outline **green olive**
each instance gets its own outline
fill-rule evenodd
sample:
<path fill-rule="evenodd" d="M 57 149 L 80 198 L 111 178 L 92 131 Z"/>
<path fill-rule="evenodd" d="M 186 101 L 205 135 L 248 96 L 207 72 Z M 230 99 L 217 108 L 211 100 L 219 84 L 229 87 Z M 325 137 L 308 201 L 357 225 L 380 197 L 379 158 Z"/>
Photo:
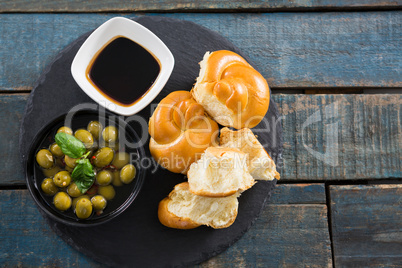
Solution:
<path fill-rule="evenodd" d="M 119 144 L 118 142 L 114 143 L 113 142 L 111 143 L 105 143 L 105 146 L 102 147 L 108 147 L 112 149 L 116 152 L 120 150 Z"/>
<path fill-rule="evenodd" d="M 106 208 L 107 202 L 107 201 L 104 196 L 100 195 L 97 195 L 93 197 L 92 196 L 91 201 L 93 206 L 96 212 L 97 211 L 102 211 Z"/>
<path fill-rule="evenodd" d="M 130 157 L 128 153 L 124 152 L 120 152 L 116 153 L 114 158 L 112 162 L 112 164 L 116 169 L 120 169 L 129 163 L 130 159 Z"/>
<path fill-rule="evenodd" d="M 108 143 L 115 143 L 118 139 L 118 131 L 116 127 L 112 126 L 109 126 L 105 128 L 102 133 L 103 140 Z"/>
<path fill-rule="evenodd" d="M 47 169 L 52 168 L 54 165 L 54 158 L 52 154 L 49 150 L 45 149 L 41 149 L 37 154 L 36 156 L 36 160 L 37 162 L 42 168 Z"/>
<path fill-rule="evenodd" d="M 71 177 L 69 172 L 67 171 L 59 171 L 53 178 L 53 182 L 54 182 L 56 186 L 61 187 L 66 187 L 70 184 L 71 180 Z"/>
<path fill-rule="evenodd" d="M 74 168 L 72 168 L 66 165 L 65 168 L 65 170 L 71 173 L 73 172 Z"/>
<path fill-rule="evenodd" d="M 98 190 L 99 186 L 95 184 L 93 184 L 90 189 L 87 190 L 86 194 L 91 197 L 97 194 L 98 192 Z"/>
<path fill-rule="evenodd" d="M 77 165 L 76 161 L 79 159 L 72 158 L 67 155 L 65 155 L 64 160 L 65 164 L 69 167 L 71 168 L 75 168 L 76 164 Z"/>
<path fill-rule="evenodd" d="M 87 195 L 83 195 L 75 198 L 73 198 L 72 202 L 72 206 L 75 210 L 77 202 L 81 199 L 86 198 L 84 199 L 90 200 L 90 197 Z"/>
<path fill-rule="evenodd" d="M 94 155 L 93 164 L 97 167 L 101 168 L 106 166 L 110 164 L 112 161 L 114 157 L 114 153 L 112 149 L 108 147 L 106 147 L 99 149 Z"/>
<path fill-rule="evenodd" d="M 78 197 L 82 195 L 83 195 L 79 189 L 75 182 L 74 182 L 70 184 L 67 189 L 67 193 L 72 197 Z"/>
<path fill-rule="evenodd" d="M 55 195 L 58 191 L 58 189 L 51 178 L 48 178 L 44 179 L 41 185 L 41 188 L 44 193 L 48 195 Z"/>
<path fill-rule="evenodd" d="M 117 170 L 112 173 L 113 181 L 112 179 L 112 184 L 117 187 L 122 186 L 123 184 L 120 178 L 120 171 L 118 170 Z"/>
<path fill-rule="evenodd" d="M 94 140 L 92 134 L 88 131 L 84 129 L 80 129 L 75 132 L 74 136 L 81 141 L 82 141 L 85 146 L 85 148 L 89 149 L 90 148 L 94 145 Z"/>
<path fill-rule="evenodd" d="M 115 191 L 112 185 L 107 185 L 109 186 L 99 186 L 99 188 L 98 193 L 104 197 L 105 197 L 106 200 L 112 200 L 115 196 Z"/>
<path fill-rule="evenodd" d="M 99 139 L 99 136 L 103 128 L 101 123 L 97 121 L 92 121 L 88 124 L 87 129 L 92 135 L 95 139 Z"/>
<path fill-rule="evenodd" d="M 55 175 L 56 174 L 62 170 L 59 166 L 55 165 L 55 166 L 49 169 L 44 169 L 42 170 L 44 175 L 47 177 L 54 177 Z"/>
<path fill-rule="evenodd" d="M 65 133 L 71 135 L 73 135 L 73 133 L 72 129 L 66 126 L 62 126 L 64 127 L 60 127 L 57 132 L 58 133 Z"/>
<path fill-rule="evenodd" d="M 120 178 L 123 183 L 128 184 L 134 180 L 136 173 L 136 169 L 134 165 L 130 164 L 128 164 L 123 167 L 120 172 Z"/>
<path fill-rule="evenodd" d="M 72 203 L 72 201 L 70 197 L 67 193 L 63 192 L 58 192 L 54 197 L 53 202 L 56 208 L 61 211 L 64 211 L 70 208 Z"/>
<path fill-rule="evenodd" d="M 61 149 L 59 145 L 57 143 L 53 143 L 50 147 L 50 151 L 54 156 L 59 157 L 65 156 L 64 155 L 64 154 Z"/>
<path fill-rule="evenodd" d="M 111 172 L 107 170 L 101 170 L 96 176 L 96 183 L 101 186 L 105 186 L 109 185 L 112 181 L 113 177 Z"/>
<path fill-rule="evenodd" d="M 85 219 L 92 215 L 92 210 L 93 210 L 91 201 L 86 199 L 87 198 L 83 198 L 79 200 L 78 200 L 75 207 L 75 212 L 78 218 L 83 219 Z"/>

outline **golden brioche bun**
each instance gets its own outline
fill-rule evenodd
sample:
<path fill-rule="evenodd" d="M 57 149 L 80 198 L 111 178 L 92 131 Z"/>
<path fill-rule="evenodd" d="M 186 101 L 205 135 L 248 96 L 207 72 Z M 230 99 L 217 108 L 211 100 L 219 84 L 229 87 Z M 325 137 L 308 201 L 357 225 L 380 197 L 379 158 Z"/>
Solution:
<path fill-rule="evenodd" d="M 168 206 L 171 199 L 169 197 L 165 197 L 159 204 L 158 209 L 158 216 L 159 220 L 164 226 L 172 228 L 181 229 L 193 229 L 198 227 L 202 225 L 201 224 L 197 224 L 187 217 L 179 217 L 175 215 L 168 210 Z"/>
<path fill-rule="evenodd" d="M 192 99 L 190 92 L 184 91 L 176 91 L 171 93 L 160 102 L 149 121 L 149 133 L 151 136 L 149 146 L 152 155 L 159 164 L 170 171 L 177 173 L 185 173 L 191 164 L 199 158 L 206 148 L 214 144 L 219 131 L 217 123 L 210 118 L 204 111 L 203 107 Z"/>
<path fill-rule="evenodd" d="M 158 209 L 158 217 L 160 222 L 167 227 L 179 229 L 190 229 L 195 228 L 201 225 L 206 225 L 216 229 L 219 229 L 229 227 L 236 219 L 238 211 L 238 199 L 239 194 L 235 194 L 227 197 L 218 198 L 210 197 L 205 197 L 192 194 L 189 190 L 189 186 L 187 182 L 182 182 L 184 183 L 177 184 L 167 198 L 163 199 L 160 203 Z"/>
<path fill-rule="evenodd" d="M 257 71 L 240 56 L 233 52 L 225 50 L 221 50 L 210 53 L 208 51 L 200 64 L 200 72 L 192 91 L 193 96 L 196 101 L 201 104 L 210 116 L 221 125 L 232 127 L 239 129 L 246 127 L 251 128 L 256 126 L 263 118 L 268 110 L 270 98 L 270 92 L 267 82 L 261 74 Z"/>

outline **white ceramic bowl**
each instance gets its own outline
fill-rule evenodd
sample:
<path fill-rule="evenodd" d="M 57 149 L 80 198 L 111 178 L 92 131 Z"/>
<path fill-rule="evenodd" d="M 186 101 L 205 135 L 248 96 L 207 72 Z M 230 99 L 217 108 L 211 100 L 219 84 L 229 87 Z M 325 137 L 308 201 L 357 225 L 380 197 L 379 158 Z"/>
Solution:
<path fill-rule="evenodd" d="M 138 112 L 148 105 L 159 93 L 165 85 L 171 75 L 174 65 L 174 57 L 166 45 L 152 32 L 143 26 L 129 19 L 121 17 L 116 17 L 109 20 L 96 29 L 87 39 L 83 44 L 77 53 L 72 63 L 71 70 L 73 78 L 85 93 L 100 105 L 116 113 L 127 116 L 132 115 Z M 152 87 L 145 95 L 132 105 L 128 106 L 120 105 L 110 100 L 100 93 L 100 91 L 88 80 L 86 72 L 93 59 L 101 49 L 103 49 L 106 45 L 118 36 L 125 37 L 135 42 L 145 48 L 159 60 L 160 66 L 160 72 Z"/>

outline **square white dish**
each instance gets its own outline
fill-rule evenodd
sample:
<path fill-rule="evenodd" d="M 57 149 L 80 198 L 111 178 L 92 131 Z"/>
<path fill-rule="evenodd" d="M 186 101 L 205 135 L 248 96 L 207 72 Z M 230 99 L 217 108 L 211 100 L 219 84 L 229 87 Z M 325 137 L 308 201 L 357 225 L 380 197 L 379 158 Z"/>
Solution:
<path fill-rule="evenodd" d="M 107 21 L 96 29 L 85 41 L 77 53 L 71 65 L 71 72 L 73 77 L 82 90 L 91 98 L 100 105 L 112 111 L 121 115 L 129 116 L 137 113 L 149 104 L 159 93 L 163 88 L 168 80 L 173 70 L 174 64 L 174 57 L 166 45 L 152 32 L 143 26 L 129 19 L 121 17 L 116 17 Z M 112 41 L 118 37 L 123 37 L 127 38 L 143 47 L 151 53 L 158 61 L 160 65 L 160 71 L 158 76 L 149 90 L 137 101 L 129 105 L 124 105 L 113 101 L 105 96 L 90 80 L 88 76 L 88 69 L 97 55 Z"/>

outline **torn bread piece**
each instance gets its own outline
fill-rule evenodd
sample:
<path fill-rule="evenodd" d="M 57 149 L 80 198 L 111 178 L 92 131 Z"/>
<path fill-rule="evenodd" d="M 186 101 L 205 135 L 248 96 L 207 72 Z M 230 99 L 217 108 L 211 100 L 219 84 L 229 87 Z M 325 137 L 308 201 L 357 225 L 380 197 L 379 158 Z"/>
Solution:
<path fill-rule="evenodd" d="M 226 228 L 233 224 L 237 216 L 238 210 L 238 199 L 239 193 L 226 197 L 218 198 L 198 196 L 190 192 L 188 182 L 183 182 L 175 186 L 173 191 L 164 199 L 159 203 L 158 214 L 159 221 L 164 225 L 171 228 L 182 229 L 192 229 L 202 225 L 206 225 L 216 229 Z"/>
<path fill-rule="evenodd" d="M 267 113 L 270 101 L 270 90 L 266 79 L 256 70 L 242 57 L 236 53 L 226 50 L 218 50 L 220 51 L 206 52 L 200 64 L 200 72 L 195 84 L 191 92 L 195 100 L 204 107 L 206 111 L 215 121 L 224 126 L 232 127 L 239 129 L 246 127 L 252 128 L 258 125 Z"/>
<path fill-rule="evenodd" d="M 237 131 L 233 131 L 226 127 L 221 129 L 220 138 L 220 146 L 230 148 L 236 148 L 245 153 L 248 154 L 248 165 L 250 173 L 254 179 L 259 180 L 267 180 L 280 179 L 280 174 L 276 170 L 276 166 L 274 162 L 253 133 L 249 128 L 244 128 Z"/>
<path fill-rule="evenodd" d="M 235 148 L 213 147 L 209 147 L 205 151 L 200 160 L 191 164 L 187 174 L 189 186 L 189 190 L 196 195 L 211 197 L 223 197 L 231 195 L 239 191 L 244 191 L 252 187 L 255 183 L 255 181 L 249 172 L 247 162 L 247 154 Z"/>

